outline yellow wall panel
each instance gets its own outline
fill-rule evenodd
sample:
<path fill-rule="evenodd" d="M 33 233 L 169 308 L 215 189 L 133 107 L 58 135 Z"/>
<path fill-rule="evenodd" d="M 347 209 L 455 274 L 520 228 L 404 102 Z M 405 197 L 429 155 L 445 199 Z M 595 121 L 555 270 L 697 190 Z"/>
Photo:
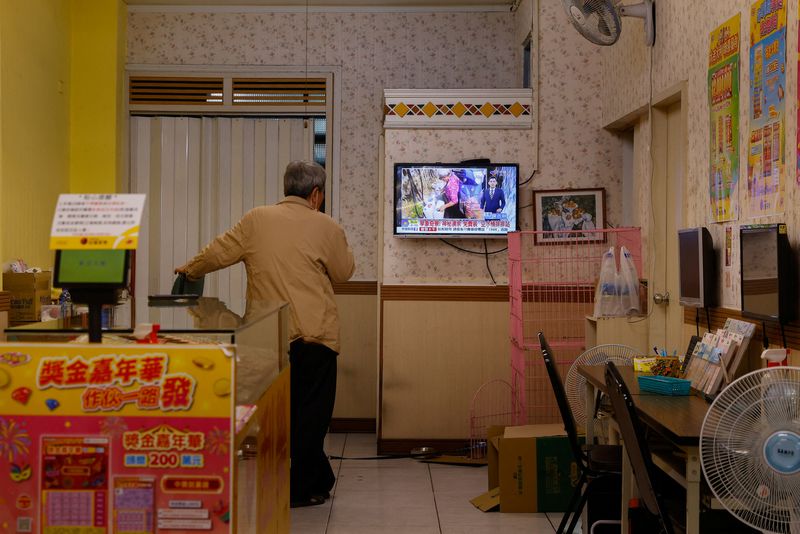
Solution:
<path fill-rule="evenodd" d="M 53 258 L 48 248 L 48 239 L 52 216 L 58 195 L 67 191 L 69 182 L 69 116 L 70 60 L 69 2 L 65 0 L 0 1 L 0 154 L 0 262 L 21 256 L 31 265 L 50 268 Z"/>
<path fill-rule="evenodd" d="M 121 0 L 72 0 L 71 7 L 72 34 L 70 131 L 71 137 L 70 193 L 99 193 L 116 192 L 123 173 L 123 128 L 126 123 L 124 115 L 124 75 L 127 10 Z"/>

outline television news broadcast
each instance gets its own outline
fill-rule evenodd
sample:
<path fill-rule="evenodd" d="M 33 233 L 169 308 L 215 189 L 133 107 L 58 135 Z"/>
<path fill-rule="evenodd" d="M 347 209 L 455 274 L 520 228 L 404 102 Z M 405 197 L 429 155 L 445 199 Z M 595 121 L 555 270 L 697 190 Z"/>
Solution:
<path fill-rule="evenodd" d="M 518 166 L 513 164 L 466 165 L 460 164 L 395 164 L 395 225 L 394 234 L 398 236 L 419 237 L 457 236 L 470 237 L 503 237 L 517 229 L 517 204 Z"/>

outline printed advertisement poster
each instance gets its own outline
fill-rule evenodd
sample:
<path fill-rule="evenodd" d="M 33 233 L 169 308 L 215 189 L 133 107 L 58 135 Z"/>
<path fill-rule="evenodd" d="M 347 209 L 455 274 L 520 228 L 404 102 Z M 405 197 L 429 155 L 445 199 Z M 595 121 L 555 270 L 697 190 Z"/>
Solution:
<path fill-rule="evenodd" d="M 760 0 L 751 6 L 750 91 L 750 111 L 747 191 L 750 217 L 758 217 L 780 213 L 784 210 L 785 168 L 785 101 L 786 79 L 786 9 L 785 0 Z"/>
<path fill-rule="evenodd" d="M 708 88 L 710 119 L 710 187 L 711 221 L 716 222 L 736 220 L 738 216 L 739 148 L 739 67 L 740 15 L 737 14 L 710 34 Z"/>
<path fill-rule="evenodd" d="M 32 344 L 6 344 L 0 350 L 0 525 L 8 525 L 7 531 L 49 534 L 149 534 L 169 530 L 230 533 L 232 445 L 233 381 L 232 358 L 220 347 L 135 346 Z"/>

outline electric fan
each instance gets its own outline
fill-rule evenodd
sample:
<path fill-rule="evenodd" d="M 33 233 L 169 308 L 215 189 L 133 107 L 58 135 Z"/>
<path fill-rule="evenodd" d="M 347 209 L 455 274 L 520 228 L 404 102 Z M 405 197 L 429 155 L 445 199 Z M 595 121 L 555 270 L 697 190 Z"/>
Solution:
<path fill-rule="evenodd" d="M 610 360 L 619 366 L 633 366 L 633 357 L 641 352 L 628 346 L 617 344 L 605 344 L 596 346 L 587 350 L 577 357 L 568 371 L 564 382 L 567 396 L 576 424 L 580 428 L 584 427 L 587 419 L 585 399 L 586 394 L 585 385 L 587 379 L 576 371 L 579 365 L 603 365 Z"/>
<path fill-rule="evenodd" d="M 655 39 L 655 14 L 653 0 L 645 0 L 639 4 L 629 5 L 620 4 L 617 0 L 562 0 L 566 12 L 573 25 L 582 35 L 594 44 L 609 46 L 614 44 L 619 38 L 621 31 L 621 17 L 627 16 L 645 19 L 645 42 L 647 46 L 653 46 Z"/>
<path fill-rule="evenodd" d="M 764 532 L 800 532 L 800 432 L 800 367 L 773 367 L 752 372 L 734 381 L 719 394 L 712 404 L 703 422 L 700 443 L 701 464 L 706 479 L 714 494 L 723 506 L 741 521 Z"/>

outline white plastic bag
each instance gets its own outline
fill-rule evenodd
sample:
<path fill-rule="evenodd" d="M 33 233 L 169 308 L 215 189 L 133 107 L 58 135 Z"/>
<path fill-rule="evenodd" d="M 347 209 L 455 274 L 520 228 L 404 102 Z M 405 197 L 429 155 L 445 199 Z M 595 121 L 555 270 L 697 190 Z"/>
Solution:
<path fill-rule="evenodd" d="M 613 246 L 603 254 L 598 283 L 595 294 L 595 301 L 594 314 L 596 317 L 609 316 L 613 316 L 617 314 L 619 310 L 617 284 L 617 273 L 615 255 Z"/>
<path fill-rule="evenodd" d="M 619 315 L 634 315 L 640 313 L 639 304 L 639 280 L 633 258 L 629 250 L 623 245 L 620 250 L 620 267 L 618 292 L 620 297 L 619 302 L 620 306 Z"/>

